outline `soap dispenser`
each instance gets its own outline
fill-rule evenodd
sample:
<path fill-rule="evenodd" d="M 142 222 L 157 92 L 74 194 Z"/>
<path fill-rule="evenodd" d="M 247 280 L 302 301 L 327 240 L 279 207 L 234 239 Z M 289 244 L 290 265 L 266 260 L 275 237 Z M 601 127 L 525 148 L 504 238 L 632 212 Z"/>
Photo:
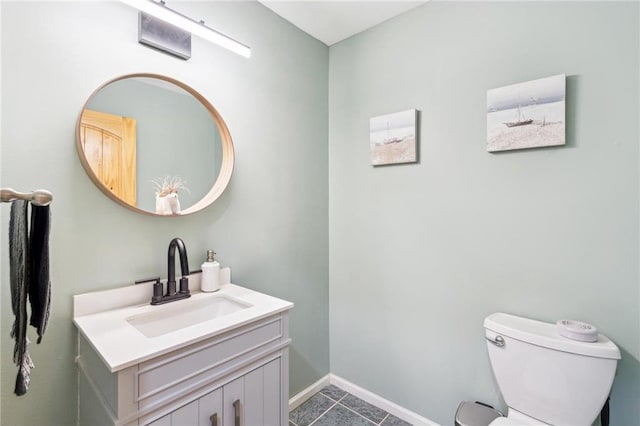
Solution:
<path fill-rule="evenodd" d="M 207 258 L 205 262 L 201 266 L 202 271 L 201 282 L 201 290 L 204 292 L 213 292 L 219 290 L 220 286 L 220 264 L 214 258 L 216 253 L 212 250 L 207 250 Z"/>

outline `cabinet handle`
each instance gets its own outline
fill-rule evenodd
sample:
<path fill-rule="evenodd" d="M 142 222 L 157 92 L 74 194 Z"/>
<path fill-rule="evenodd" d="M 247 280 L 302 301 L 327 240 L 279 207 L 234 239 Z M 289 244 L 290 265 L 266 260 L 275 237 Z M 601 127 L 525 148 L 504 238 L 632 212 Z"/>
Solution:
<path fill-rule="evenodd" d="M 218 426 L 218 417 L 217 413 L 214 413 L 214 414 L 210 416 L 211 426 Z"/>
<path fill-rule="evenodd" d="M 241 410 L 240 401 L 239 399 L 233 402 L 234 412 L 234 416 L 235 420 L 234 422 L 234 426 L 241 426 L 241 415 L 240 417 Z"/>

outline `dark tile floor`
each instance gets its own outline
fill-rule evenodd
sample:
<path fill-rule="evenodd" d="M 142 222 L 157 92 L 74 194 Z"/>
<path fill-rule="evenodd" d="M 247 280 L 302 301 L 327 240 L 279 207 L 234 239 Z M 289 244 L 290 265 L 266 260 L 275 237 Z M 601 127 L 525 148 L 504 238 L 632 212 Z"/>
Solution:
<path fill-rule="evenodd" d="M 385 411 L 350 394 L 334 385 L 330 385 L 325 387 L 291 412 L 289 416 L 289 426 L 370 426 L 374 425 L 385 426 L 411 426 L 410 424 L 390 414 Z"/>

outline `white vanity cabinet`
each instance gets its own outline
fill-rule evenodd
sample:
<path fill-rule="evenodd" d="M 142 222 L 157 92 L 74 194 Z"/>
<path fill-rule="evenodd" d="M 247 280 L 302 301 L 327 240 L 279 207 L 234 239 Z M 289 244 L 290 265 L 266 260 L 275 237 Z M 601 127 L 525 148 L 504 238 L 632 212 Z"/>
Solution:
<path fill-rule="evenodd" d="M 80 371 L 79 424 L 90 426 L 104 425 L 243 426 L 269 426 L 286 425 L 288 421 L 288 311 L 285 310 L 208 337 L 114 371 L 104 361 L 86 337 L 80 332 L 77 363 Z"/>

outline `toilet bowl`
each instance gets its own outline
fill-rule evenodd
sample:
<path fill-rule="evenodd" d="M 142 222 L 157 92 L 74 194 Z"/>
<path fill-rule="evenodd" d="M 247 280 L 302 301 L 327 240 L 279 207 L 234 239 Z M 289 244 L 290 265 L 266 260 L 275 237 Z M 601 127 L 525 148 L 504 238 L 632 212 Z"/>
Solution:
<path fill-rule="evenodd" d="M 490 425 L 523 425 L 588 426 L 593 424 L 606 401 L 611 389 L 620 352 L 616 345 L 605 336 L 599 333 L 595 342 L 587 342 L 570 339 L 559 334 L 556 325 L 503 313 L 495 313 L 484 319 L 485 336 L 491 364 L 499 389 L 508 408 L 507 416 L 495 419 Z"/>

